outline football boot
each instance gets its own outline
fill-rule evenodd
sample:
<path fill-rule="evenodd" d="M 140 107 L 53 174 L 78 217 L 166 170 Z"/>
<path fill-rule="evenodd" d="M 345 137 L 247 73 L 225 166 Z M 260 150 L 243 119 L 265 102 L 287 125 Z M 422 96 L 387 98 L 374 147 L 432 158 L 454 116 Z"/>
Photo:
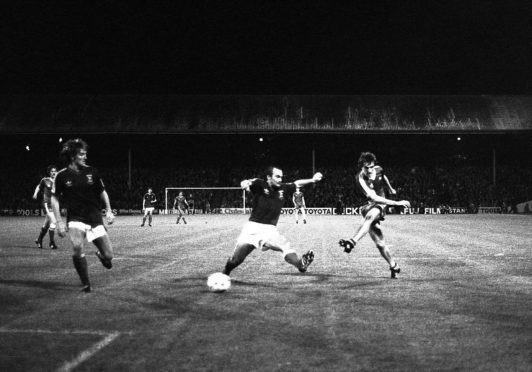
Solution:
<path fill-rule="evenodd" d="M 300 263 L 299 271 L 303 273 L 306 272 L 311 263 L 313 262 L 314 258 L 314 254 L 312 250 L 310 250 L 302 256 Z"/>
<path fill-rule="evenodd" d="M 401 269 L 399 268 L 397 263 L 393 266 L 395 267 L 390 267 L 391 277 L 392 279 L 396 279 L 398 274 L 401 272 Z"/>
<path fill-rule="evenodd" d="M 353 248 L 355 247 L 356 243 L 353 239 L 349 239 L 345 240 L 341 238 L 338 244 L 343 248 L 344 248 L 344 252 L 349 253 L 350 253 Z"/>

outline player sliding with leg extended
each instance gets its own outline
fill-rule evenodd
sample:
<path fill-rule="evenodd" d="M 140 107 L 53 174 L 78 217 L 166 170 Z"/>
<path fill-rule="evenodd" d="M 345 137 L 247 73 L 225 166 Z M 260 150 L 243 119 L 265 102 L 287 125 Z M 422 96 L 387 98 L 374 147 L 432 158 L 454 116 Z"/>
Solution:
<path fill-rule="evenodd" d="M 271 166 L 266 169 L 266 180 L 257 178 L 241 181 L 241 188 L 252 193 L 252 211 L 249 220 L 244 226 L 240 235 L 237 240 L 236 247 L 232 255 L 228 260 L 223 271 L 224 274 L 229 275 L 233 269 L 240 265 L 255 248 L 259 248 L 264 251 L 272 250 L 283 253 L 285 261 L 294 266 L 301 272 L 305 272 L 314 259 L 314 253 L 310 249 L 300 259 L 284 236 L 280 235 L 276 227 L 285 199 L 289 196 L 289 192 L 304 185 L 317 182 L 322 179 L 322 174 L 318 172 L 310 179 L 303 179 L 288 183 L 282 183 L 283 173 L 280 168 Z"/>
<path fill-rule="evenodd" d="M 400 269 L 392 257 L 390 251 L 386 245 L 380 223 L 384 218 L 387 206 L 395 206 L 410 207 L 410 202 L 405 200 L 399 201 L 395 201 L 385 198 L 385 186 L 394 195 L 395 191 L 391 186 L 381 167 L 376 165 L 376 158 L 374 154 L 370 152 L 363 152 L 360 156 L 357 164 L 359 171 L 355 178 L 356 188 L 367 200 L 367 204 L 360 208 L 364 219 L 364 221 L 357 231 L 354 237 L 350 239 L 340 239 L 339 244 L 346 253 L 350 253 L 357 243 L 365 234 L 369 232 L 370 236 L 375 243 L 382 257 L 388 262 L 391 274 L 391 278 L 396 278 L 397 273 L 400 273 Z"/>
<path fill-rule="evenodd" d="M 299 212 L 301 212 L 303 220 L 303 223 L 306 224 L 306 213 L 305 208 L 306 208 L 304 196 L 302 192 L 300 191 L 300 187 L 296 187 L 296 191 L 294 192 L 292 196 L 292 200 L 294 205 L 294 209 L 293 210 L 295 215 L 296 223 L 297 225 L 299 221 Z"/>
<path fill-rule="evenodd" d="M 53 165 L 47 166 L 47 177 L 42 178 L 40 182 L 35 189 L 33 196 L 33 199 L 37 199 L 40 192 L 43 194 L 42 206 L 46 214 L 45 220 L 40 232 L 39 236 L 35 241 L 39 248 L 42 248 L 42 242 L 47 230 L 49 233 L 49 245 L 51 249 L 57 249 L 54 239 L 54 235 L 56 226 L 56 221 L 51 204 L 51 193 L 54 180 L 57 173 L 57 168 Z"/>
<path fill-rule="evenodd" d="M 52 190 L 52 206 L 57 222 L 57 229 L 60 237 L 65 237 L 67 230 L 60 214 L 60 199 L 67 211 L 67 218 L 68 234 L 73 247 L 73 263 L 82 283 L 84 292 L 92 292 L 88 274 L 87 260 L 82 251 L 85 239 L 94 244 L 97 248 L 96 254 L 104 267 L 108 269 L 112 268 L 113 251 L 112 246 L 102 219 L 102 203 L 106 210 L 106 214 L 108 225 L 114 222 L 114 216 L 111 210 L 109 198 L 99 173 L 96 169 L 86 164 L 88 146 L 82 139 L 73 139 L 65 143 L 60 154 L 69 165 L 57 174 Z"/>

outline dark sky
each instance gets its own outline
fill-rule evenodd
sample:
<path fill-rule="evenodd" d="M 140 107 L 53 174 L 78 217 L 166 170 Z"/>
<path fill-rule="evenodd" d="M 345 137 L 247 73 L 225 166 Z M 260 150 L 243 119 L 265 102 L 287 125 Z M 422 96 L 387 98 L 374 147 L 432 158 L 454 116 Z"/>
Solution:
<path fill-rule="evenodd" d="M 383 2 L 241 1 L 143 2 L 144 7 L 130 1 L 14 1 L 2 7 L 0 27 L 0 94 L 21 93 L 176 94 L 520 94 L 531 94 L 532 88 L 531 77 L 532 55 L 530 37 L 532 33 L 532 13 L 526 3 L 495 1 L 397 1 Z"/>

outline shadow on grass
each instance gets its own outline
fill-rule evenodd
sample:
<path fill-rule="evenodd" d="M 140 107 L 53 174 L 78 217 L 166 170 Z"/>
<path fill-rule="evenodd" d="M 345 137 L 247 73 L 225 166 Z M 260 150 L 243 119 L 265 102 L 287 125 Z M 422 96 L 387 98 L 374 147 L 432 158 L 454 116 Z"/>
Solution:
<path fill-rule="evenodd" d="M 0 285 L 6 285 L 21 286 L 35 288 L 54 290 L 63 290 L 67 288 L 77 287 L 75 285 L 69 285 L 64 282 L 50 281 L 24 280 L 8 280 L 0 279 Z"/>
<path fill-rule="evenodd" d="M 43 245 L 43 248 L 37 248 L 39 247 L 35 244 L 32 245 L 30 244 L 26 245 L 11 245 L 3 247 L 0 248 L 20 248 L 25 249 L 40 250 L 44 251 L 45 250 L 50 250 L 50 249 L 47 245 Z"/>
<path fill-rule="evenodd" d="M 178 284 L 182 288 L 197 288 L 201 292 L 210 292 L 206 285 L 207 277 L 200 276 L 202 277 L 187 277 L 174 279 L 173 282 Z M 289 288 L 286 286 L 281 286 L 277 285 L 278 283 L 253 282 L 249 281 L 244 281 L 232 278 L 231 281 L 232 285 L 252 287 L 277 288 Z"/>

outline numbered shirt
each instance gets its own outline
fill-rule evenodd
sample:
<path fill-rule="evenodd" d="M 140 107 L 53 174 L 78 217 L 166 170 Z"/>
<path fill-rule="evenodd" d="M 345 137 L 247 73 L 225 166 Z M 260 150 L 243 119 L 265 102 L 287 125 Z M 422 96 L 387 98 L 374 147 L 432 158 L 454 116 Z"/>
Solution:
<path fill-rule="evenodd" d="M 86 167 L 81 167 L 79 171 L 75 171 L 69 168 L 62 169 L 56 176 L 52 189 L 52 193 L 60 200 L 61 206 L 67 209 L 67 222 L 73 221 L 77 221 L 85 223 L 93 227 L 103 224 L 101 198 L 100 194 L 106 189 L 97 169 L 88 166 Z"/>
<path fill-rule="evenodd" d="M 277 225 L 282 208 L 286 199 L 295 189 L 295 183 L 282 183 L 279 188 L 273 188 L 265 181 L 261 179 L 255 179 L 250 186 L 250 191 L 252 194 L 252 202 L 251 200 L 252 210 L 249 221 L 266 224 Z"/>

